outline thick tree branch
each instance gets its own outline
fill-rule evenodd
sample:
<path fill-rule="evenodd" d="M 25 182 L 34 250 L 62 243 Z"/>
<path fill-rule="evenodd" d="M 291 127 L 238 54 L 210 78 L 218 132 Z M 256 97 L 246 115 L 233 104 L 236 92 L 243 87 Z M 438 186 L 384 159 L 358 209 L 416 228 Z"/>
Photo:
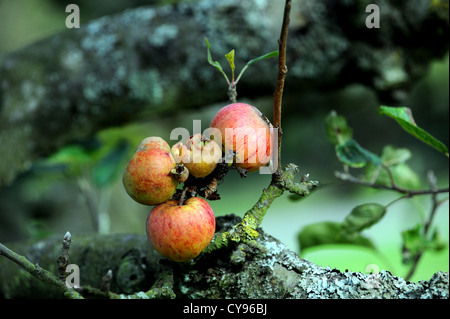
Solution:
<path fill-rule="evenodd" d="M 108 298 L 207 298 L 280 298 L 375 299 L 416 299 L 449 298 L 449 272 L 439 272 L 433 275 L 430 280 L 416 283 L 406 281 L 384 270 L 375 274 L 344 272 L 329 267 L 323 268 L 301 258 L 277 240 L 258 229 L 259 236 L 255 241 L 255 245 L 240 244 L 226 249 L 202 255 L 192 262 L 180 264 L 155 257 L 145 235 L 111 235 L 79 237 L 75 236 L 71 249 L 71 262 L 80 266 L 81 284 L 80 293 L 87 297 L 93 295 Z M 35 279 L 20 271 L 20 267 L 4 258 L 0 258 L 0 293 L 7 298 L 33 298 L 36 291 L 48 298 L 55 297 L 62 297 L 61 288 Z M 47 256 L 54 260 L 55 248 L 59 246 L 61 239 L 55 238 L 38 242 L 33 245 L 26 243 L 11 245 L 30 259 L 30 264 L 39 262 L 44 267 L 51 267 L 55 262 L 46 263 Z M 112 260 L 122 265 L 112 268 L 113 278 L 110 291 L 106 293 L 97 288 L 106 269 L 110 268 Z M 218 232 L 229 231 L 234 225 L 239 224 L 240 219 L 234 216 L 224 216 L 217 219 Z M 120 286 L 120 275 L 128 279 L 137 275 L 146 277 L 144 285 Z M 98 254 L 99 259 L 91 258 L 92 254 Z M 125 256 L 140 256 L 137 260 Z M 110 256 L 120 256 L 118 260 L 114 260 Z M 136 266 L 142 271 L 142 275 L 138 274 Z M 61 282 L 54 276 L 55 283 Z M 120 244 L 111 245 L 112 241 Z"/>
<path fill-rule="evenodd" d="M 153 116 L 168 114 L 178 108 L 183 110 L 225 100 L 226 91 L 214 70 L 208 66 L 205 58 L 204 37 L 214 40 L 214 51 L 227 52 L 234 47 L 240 60 L 245 61 L 275 49 L 273 40 L 279 37 L 281 9 L 277 1 L 203 0 L 168 6 L 136 8 L 113 16 L 106 16 L 82 25 L 80 29 L 72 29 L 0 57 L 0 186 L 11 182 L 21 172 L 28 169 L 37 158 L 50 154 L 67 143 L 88 137 L 103 128 Z M 448 51 L 448 12 L 443 15 L 439 6 L 420 0 L 386 2 L 380 7 L 383 22 L 381 29 L 367 29 L 364 23 L 367 14 L 361 2 L 304 0 L 292 2 L 290 30 L 286 53 L 289 64 L 289 85 L 291 92 L 297 92 L 340 88 L 350 83 L 364 84 L 374 89 L 385 104 L 397 100 L 424 74 L 430 61 L 443 56 Z M 268 61 L 253 65 L 239 83 L 241 96 L 252 97 L 270 93 L 273 89 L 273 72 Z"/>

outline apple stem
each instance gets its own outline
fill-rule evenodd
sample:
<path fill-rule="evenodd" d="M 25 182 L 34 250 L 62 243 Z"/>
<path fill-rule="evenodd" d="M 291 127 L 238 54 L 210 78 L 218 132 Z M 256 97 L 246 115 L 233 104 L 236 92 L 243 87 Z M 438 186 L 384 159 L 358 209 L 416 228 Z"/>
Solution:
<path fill-rule="evenodd" d="M 228 92 L 227 92 L 229 99 L 231 103 L 236 103 L 237 101 L 237 93 L 236 84 L 233 79 L 232 81 L 229 85 Z"/>
<path fill-rule="evenodd" d="M 181 206 L 183 205 L 186 198 L 186 194 L 188 189 L 190 188 L 188 187 L 184 187 L 184 188 L 182 192 L 179 200 L 179 204 L 177 205 Z"/>

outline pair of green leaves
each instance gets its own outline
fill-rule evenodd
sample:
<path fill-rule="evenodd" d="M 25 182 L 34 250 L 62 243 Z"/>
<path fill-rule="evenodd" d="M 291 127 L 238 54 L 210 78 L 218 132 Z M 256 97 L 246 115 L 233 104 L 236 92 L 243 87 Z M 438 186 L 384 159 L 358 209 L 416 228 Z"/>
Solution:
<path fill-rule="evenodd" d="M 235 85 L 237 84 L 243 74 L 250 65 L 261 60 L 269 58 L 278 56 L 278 51 L 274 51 L 266 54 L 254 59 L 250 60 L 244 67 L 236 79 L 236 81 L 234 77 L 235 65 L 234 60 L 235 62 L 235 51 L 234 49 L 227 54 L 225 56 L 229 63 L 232 71 L 232 79 L 231 83 Z M 207 57 L 208 63 L 217 69 L 225 78 L 229 86 L 230 85 L 230 81 L 227 76 L 223 69 L 218 61 L 213 61 L 210 51 L 210 44 L 206 37 L 205 40 L 207 47 Z"/>
<path fill-rule="evenodd" d="M 327 136 L 330 142 L 335 145 L 335 149 L 337 157 L 344 164 L 356 168 L 360 168 L 365 166 L 370 163 L 377 165 L 381 165 L 382 161 L 378 156 L 360 146 L 353 138 L 353 131 L 348 125 L 346 120 L 343 116 L 339 116 L 336 112 L 332 111 L 325 120 L 325 127 Z"/>
<path fill-rule="evenodd" d="M 303 251 L 309 248 L 321 245 L 330 244 L 351 244 L 365 247 L 375 249 L 374 244 L 367 238 L 362 235 L 362 231 L 369 228 L 383 218 L 386 212 L 386 207 L 377 203 L 367 203 L 355 207 L 342 223 L 328 221 L 311 224 L 304 227 L 298 235 L 298 239 L 300 243 L 301 249 Z"/>
<path fill-rule="evenodd" d="M 338 115 L 334 111 L 329 114 L 325 120 L 326 133 L 330 142 L 334 144 L 337 157 L 341 163 L 353 168 L 365 168 L 365 177 L 368 182 L 374 183 L 386 186 L 392 186 L 393 178 L 398 186 L 410 189 L 417 189 L 421 186 L 419 176 L 405 163 L 411 156 L 410 150 L 403 148 L 395 148 L 389 145 L 383 149 L 381 156 L 375 154 L 364 148 L 353 139 L 353 134 L 352 129 L 348 126 L 345 118 Z M 381 115 L 385 115 L 394 119 L 409 133 L 425 143 L 442 152 L 448 157 L 448 149 L 444 144 L 424 130 L 416 125 L 410 109 L 406 107 L 395 107 L 381 106 L 377 112 Z"/>
<path fill-rule="evenodd" d="M 419 256 L 426 250 L 430 250 L 439 251 L 447 247 L 436 228 L 429 237 L 425 236 L 424 225 L 422 224 L 418 224 L 413 228 L 402 232 L 402 239 L 403 243 L 402 250 L 402 260 L 404 264 L 409 264 L 413 263 L 415 259 Z"/>
<path fill-rule="evenodd" d="M 331 112 L 325 121 L 326 134 L 330 142 L 335 145 L 336 154 L 339 160 L 344 164 L 354 168 L 361 168 L 371 164 L 378 166 L 382 164 L 388 166 L 392 160 L 405 162 L 404 157 L 410 156 L 404 151 L 389 155 L 388 163 L 378 156 L 360 146 L 352 137 L 352 130 L 347 124 L 345 118 L 336 114 L 336 112 Z M 417 126 L 413 117 L 410 109 L 406 107 L 395 107 L 381 106 L 378 111 L 379 115 L 384 115 L 395 119 L 405 131 L 449 157 L 448 149 L 446 145 L 421 128 Z M 394 154 L 396 158 L 392 158 Z"/>

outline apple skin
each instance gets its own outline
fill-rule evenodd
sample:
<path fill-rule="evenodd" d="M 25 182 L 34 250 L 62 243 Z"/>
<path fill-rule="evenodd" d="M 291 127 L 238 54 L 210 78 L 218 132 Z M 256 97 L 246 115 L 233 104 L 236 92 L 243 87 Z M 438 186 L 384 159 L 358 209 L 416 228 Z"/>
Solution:
<path fill-rule="evenodd" d="M 213 210 L 206 200 L 198 197 L 191 197 L 180 206 L 176 200 L 170 200 L 163 204 L 154 207 L 147 217 L 146 230 L 148 239 L 155 250 L 162 255 L 176 262 L 184 262 L 192 259 L 198 256 L 209 244 L 213 238 L 215 231 L 215 218 Z"/>
<path fill-rule="evenodd" d="M 216 128 L 220 130 L 222 137 L 222 144 L 225 154 L 231 150 L 235 153 L 234 165 L 246 170 L 249 172 L 253 172 L 257 170 L 261 167 L 267 165 L 270 160 L 271 154 L 271 140 L 269 123 L 263 119 L 259 110 L 253 106 L 245 103 L 234 103 L 226 106 L 219 110 L 213 118 L 210 124 L 210 128 Z M 235 131 L 234 134 L 226 134 L 226 128 L 230 128 L 235 129 L 239 128 L 243 131 Z M 258 154 L 268 154 L 259 158 Z M 257 150 L 260 146 L 264 149 Z M 256 146 L 250 148 L 248 145 Z"/>
<path fill-rule="evenodd" d="M 163 149 L 167 151 L 170 151 L 170 147 L 168 143 L 162 138 L 157 136 L 151 136 L 142 140 L 138 146 L 135 152 L 152 148 L 158 148 Z"/>
<path fill-rule="evenodd" d="M 127 166 L 122 179 L 124 187 L 128 194 L 132 198 L 137 202 L 146 205 L 157 205 L 165 202 L 172 197 L 176 190 L 178 183 L 174 177 L 170 172 L 175 166 L 175 161 L 169 150 L 158 148 L 145 148 L 134 153 Z"/>
<path fill-rule="evenodd" d="M 209 139 L 205 139 L 201 133 L 196 133 L 187 140 L 186 145 L 179 142 L 172 146 L 172 152 L 177 162 L 177 158 L 189 171 L 189 174 L 197 178 L 204 178 L 213 172 L 222 156 L 222 151 L 220 145 L 216 142 Z"/>

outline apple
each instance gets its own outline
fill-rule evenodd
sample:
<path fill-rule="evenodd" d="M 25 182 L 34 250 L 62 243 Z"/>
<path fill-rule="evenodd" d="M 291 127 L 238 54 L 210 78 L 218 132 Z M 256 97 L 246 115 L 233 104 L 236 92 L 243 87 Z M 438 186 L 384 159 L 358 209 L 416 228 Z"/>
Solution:
<path fill-rule="evenodd" d="M 133 155 L 126 168 L 122 179 L 124 187 L 129 196 L 139 203 L 146 205 L 157 205 L 165 202 L 171 198 L 175 192 L 179 183 L 171 173 L 176 164 L 174 159 L 170 151 L 163 148 L 144 147 L 140 150 L 138 149 Z"/>
<path fill-rule="evenodd" d="M 191 197 L 185 201 L 183 205 L 179 205 L 179 202 L 175 200 L 170 200 L 153 208 L 147 217 L 146 230 L 148 239 L 155 250 L 162 255 L 176 262 L 184 262 L 192 259 L 198 256 L 210 243 L 215 233 L 215 218 L 213 210 L 206 200 L 199 197 Z"/>
<path fill-rule="evenodd" d="M 190 137 L 187 141 L 185 145 L 181 142 L 176 143 L 172 148 L 172 153 L 177 163 L 183 164 L 189 170 L 189 174 L 197 178 L 204 178 L 213 172 L 222 156 L 222 151 L 220 145 L 216 142 L 205 137 L 200 132 Z"/>
<path fill-rule="evenodd" d="M 225 154 L 232 150 L 235 154 L 233 164 L 252 173 L 269 163 L 272 153 L 270 128 L 273 126 L 263 117 L 261 112 L 254 106 L 244 103 L 233 103 L 224 107 L 217 112 L 210 123 L 210 128 L 215 128 L 220 131 L 222 140 L 222 145 Z"/>

